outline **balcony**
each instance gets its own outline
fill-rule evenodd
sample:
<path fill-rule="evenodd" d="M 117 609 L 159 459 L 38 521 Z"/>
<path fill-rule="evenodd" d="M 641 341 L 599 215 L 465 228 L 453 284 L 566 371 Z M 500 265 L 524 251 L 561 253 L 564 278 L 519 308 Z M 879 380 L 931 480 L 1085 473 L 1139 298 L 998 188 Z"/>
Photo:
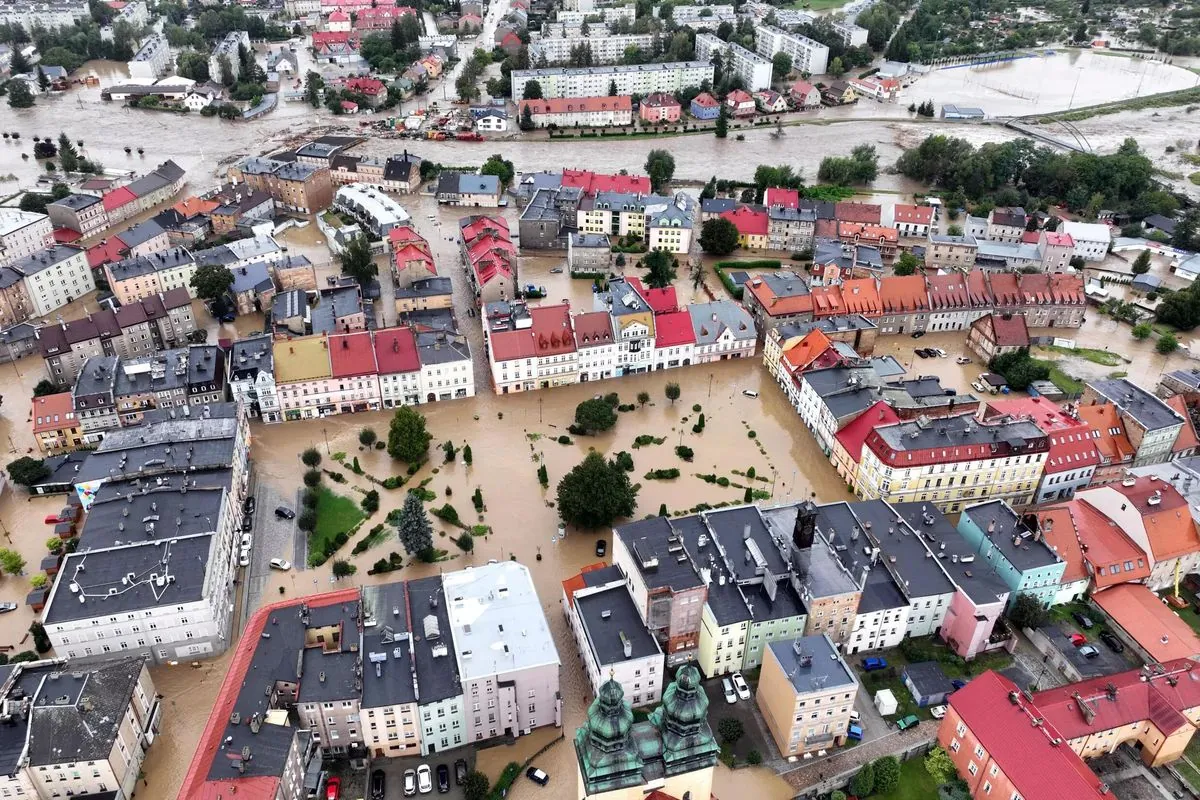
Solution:
<path fill-rule="evenodd" d="M 807 749 L 814 747 L 820 747 L 832 743 L 836 735 L 833 731 L 816 734 L 811 734 L 804 739 L 805 747 Z"/>

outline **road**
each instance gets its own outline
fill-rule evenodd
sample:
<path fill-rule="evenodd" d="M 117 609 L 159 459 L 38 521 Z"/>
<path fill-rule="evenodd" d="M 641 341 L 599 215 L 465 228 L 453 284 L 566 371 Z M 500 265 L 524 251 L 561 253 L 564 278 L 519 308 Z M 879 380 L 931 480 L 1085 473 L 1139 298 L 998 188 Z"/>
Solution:
<path fill-rule="evenodd" d="M 499 23 L 509 11 L 511 0 L 494 0 L 490 4 L 484 18 L 482 30 L 476 40 L 475 45 L 489 52 L 493 49 L 494 34 Z M 466 52 L 467 42 L 460 42 L 459 47 L 460 61 L 456 63 L 452 69 L 443 75 L 442 79 L 441 94 L 442 98 L 452 102 L 458 99 L 456 87 L 456 82 L 470 56 L 470 52 Z M 433 18 L 426 11 L 427 27 Z M 435 92 L 431 90 L 430 96 L 434 96 Z"/>

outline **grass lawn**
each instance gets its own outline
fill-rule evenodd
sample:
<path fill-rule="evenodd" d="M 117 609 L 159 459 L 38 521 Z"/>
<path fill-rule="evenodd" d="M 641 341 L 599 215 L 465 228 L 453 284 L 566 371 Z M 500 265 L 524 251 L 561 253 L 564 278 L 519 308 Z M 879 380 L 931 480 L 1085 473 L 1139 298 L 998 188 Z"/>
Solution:
<path fill-rule="evenodd" d="M 1071 396 L 1078 396 L 1082 394 L 1085 387 L 1083 382 L 1067 375 L 1053 362 L 1042 362 L 1047 364 L 1050 368 L 1050 374 L 1049 379 L 1058 389 Z"/>
<path fill-rule="evenodd" d="M 817 11 L 830 9 L 839 8 L 846 4 L 849 0 L 795 0 L 797 1 L 779 6 L 783 8 L 809 10 Z"/>
<path fill-rule="evenodd" d="M 901 763 L 901 770 L 899 782 L 893 791 L 885 794 L 874 794 L 870 795 L 871 800 L 930 800 L 937 797 L 937 785 L 924 766 L 923 757 L 915 757 Z"/>
<path fill-rule="evenodd" d="M 861 657 L 879 656 L 888 660 L 888 669 L 859 674 L 863 684 L 872 698 L 877 691 L 886 688 L 891 690 L 897 701 L 897 711 L 892 720 L 898 720 L 913 713 L 921 720 L 932 720 L 928 707 L 919 708 L 903 681 L 902 673 L 910 661 L 900 649 L 853 656 L 852 663 L 857 668 L 861 663 Z M 939 661 L 944 673 L 951 679 L 959 678 L 968 679 L 989 669 L 997 670 L 1010 665 L 1012 660 L 1008 653 L 1002 652 L 985 654 L 964 665 Z M 927 639 L 925 644 L 931 656 L 945 650 L 945 646 Z"/>
<path fill-rule="evenodd" d="M 1039 346 L 1034 350 L 1045 351 L 1064 355 L 1081 357 L 1090 362 L 1105 366 L 1116 366 L 1125 362 L 1120 355 L 1104 350 L 1085 348 L 1078 348 L 1074 349 L 1050 345 L 1051 346 Z"/>
<path fill-rule="evenodd" d="M 327 543 L 333 542 L 339 533 L 347 532 L 355 525 L 363 519 L 364 515 L 359 504 L 349 497 L 337 494 L 323 485 L 318 491 L 316 510 L 317 519 L 314 531 L 309 535 L 309 554 L 324 553 Z"/>
<path fill-rule="evenodd" d="M 1193 790 L 1200 791 L 1200 773 L 1198 773 L 1182 760 L 1177 760 L 1173 765 L 1179 773 L 1190 785 Z"/>
<path fill-rule="evenodd" d="M 1180 582 L 1180 596 L 1190 604 L 1185 609 L 1177 609 L 1173 606 L 1167 605 L 1174 612 L 1198 633 L 1200 633 L 1200 616 L 1195 609 L 1196 595 Z M 1196 754 L 1193 758 L 1200 765 L 1200 747 L 1199 745 Z M 1165 590 L 1158 593 L 1160 598 L 1165 598 L 1171 591 Z"/>

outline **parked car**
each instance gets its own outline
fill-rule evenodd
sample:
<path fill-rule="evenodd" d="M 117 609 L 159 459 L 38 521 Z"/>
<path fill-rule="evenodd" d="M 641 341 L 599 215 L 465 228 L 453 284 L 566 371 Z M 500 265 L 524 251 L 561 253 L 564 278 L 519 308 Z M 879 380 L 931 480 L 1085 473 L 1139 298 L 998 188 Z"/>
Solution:
<path fill-rule="evenodd" d="M 1094 622 L 1086 615 L 1081 612 L 1077 611 L 1071 614 L 1072 618 L 1084 629 L 1090 629 L 1094 627 Z"/>
<path fill-rule="evenodd" d="M 722 686 L 724 693 L 725 701 L 729 704 L 736 703 L 737 696 L 730 679 L 727 677 L 722 679 Z"/>
<path fill-rule="evenodd" d="M 6 613 L 17 610 L 18 604 L 14 602 L 2 602 L 0 605 L 0 613 Z"/>
<path fill-rule="evenodd" d="M 252 545 L 252 536 L 248 533 L 243 533 L 241 537 L 240 543 L 240 547 L 243 551 L 249 549 Z"/>
<path fill-rule="evenodd" d="M 338 800 L 340 793 L 340 785 L 341 787 L 340 777 L 330 777 L 326 785 L 326 800 Z"/>
<path fill-rule="evenodd" d="M 246 514 L 253 514 L 256 508 L 256 500 L 255 496 L 251 495 L 244 500 L 244 510 Z"/>
<path fill-rule="evenodd" d="M 736 692 L 739 698 L 743 700 L 749 700 L 751 697 L 749 687 L 740 672 L 735 672 L 731 677 Z"/>
<path fill-rule="evenodd" d="M 856 725 L 861 724 L 861 714 L 857 710 L 852 708 L 849 715 L 849 720 L 852 725 Z"/>
<path fill-rule="evenodd" d="M 254 518 L 252 513 L 245 513 L 242 524 L 242 532 L 248 533 L 252 531 Z"/>
<path fill-rule="evenodd" d="M 243 550 L 239 556 L 239 567 L 247 567 L 251 564 L 251 559 L 249 551 Z"/>
<path fill-rule="evenodd" d="M 1068 634 L 1068 638 L 1074 646 L 1079 647 L 1087 644 L 1087 639 L 1083 634 L 1077 633 Z"/>
<path fill-rule="evenodd" d="M 405 770 L 403 778 L 403 793 L 405 797 L 410 797 L 416 795 L 416 772 L 412 768 Z"/>
<path fill-rule="evenodd" d="M 550 274 L 560 274 L 564 272 L 563 267 L 555 267 L 550 269 Z"/>
<path fill-rule="evenodd" d="M 947 357 L 947 353 L 944 349 L 940 348 L 929 348 L 936 356 L 941 357 Z"/>
<path fill-rule="evenodd" d="M 455 783 L 460 786 L 464 784 L 467 774 L 467 762 L 462 758 L 456 760 L 454 764 L 455 776 Z"/>
<path fill-rule="evenodd" d="M 847 737 L 857 741 L 861 741 L 863 737 L 863 730 L 861 726 L 857 724 L 849 724 L 847 731 Z"/>
<path fill-rule="evenodd" d="M 759 393 L 754 390 L 747 389 L 742 392 L 744 396 L 751 398 L 759 398 Z"/>
<path fill-rule="evenodd" d="M 275 514 L 277 518 L 291 520 L 295 518 L 295 512 L 288 508 L 281 506 L 275 509 Z"/>
<path fill-rule="evenodd" d="M 44 523 L 50 525 L 56 525 L 67 520 L 59 514 L 54 514 L 48 515 L 44 518 Z"/>
<path fill-rule="evenodd" d="M 975 381 L 971 383 L 972 390 L 973 389 L 976 391 L 982 393 L 986 393 L 988 390 L 981 381 Z"/>
<path fill-rule="evenodd" d="M 925 331 L 916 331 L 911 335 L 913 339 L 919 339 L 925 335 Z"/>
<path fill-rule="evenodd" d="M 967 681 L 960 679 L 953 679 L 951 682 L 954 690 L 956 691 L 963 688 L 967 685 Z"/>
<path fill-rule="evenodd" d="M 901 719 L 896 723 L 898 728 L 902 731 L 912 727 L 919 725 L 919 718 L 915 715 L 910 715 Z"/>
<path fill-rule="evenodd" d="M 1099 654 L 1098 649 L 1091 645 L 1086 645 L 1079 648 L 1078 652 L 1086 658 L 1091 659 L 1096 658 Z"/>
<path fill-rule="evenodd" d="M 1112 650 L 1117 653 L 1122 653 L 1126 649 L 1123 643 L 1113 632 L 1105 630 L 1099 634 L 1099 638 Z"/>
<path fill-rule="evenodd" d="M 924 359 L 930 358 L 926 351 L 922 348 L 914 349 L 914 353 L 919 357 Z"/>
<path fill-rule="evenodd" d="M 445 763 L 438 765 L 436 770 L 438 789 L 439 793 L 448 793 L 450 789 L 449 769 Z"/>
<path fill-rule="evenodd" d="M 370 788 L 372 800 L 382 800 L 385 796 L 385 790 L 386 776 L 382 769 L 375 769 L 371 775 Z"/>
<path fill-rule="evenodd" d="M 607 542 L 603 539 L 599 539 L 596 543 L 595 550 L 595 556 L 602 557 L 606 555 L 607 546 Z"/>
<path fill-rule="evenodd" d="M 964 356 L 958 356 L 955 360 L 956 364 L 963 365 L 972 363 L 972 359 L 968 357 Z"/>
<path fill-rule="evenodd" d="M 930 713 L 933 718 L 939 720 L 945 718 L 947 711 L 947 706 L 943 704 L 931 707 L 930 709 Z"/>
<path fill-rule="evenodd" d="M 269 561 L 269 566 L 273 569 L 284 571 L 289 570 L 292 566 L 290 562 L 281 558 L 274 558 Z"/>
<path fill-rule="evenodd" d="M 861 664 L 863 670 L 868 672 L 886 669 L 888 666 L 886 659 L 881 657 L 868 657 L 862 659 Z"/>
<path fill-rule="evenodd" d="M 537 768 L 531 766 L 526 771 L 526 777 L 530 780 L 542 786 L 546 786 L 549 780 L 549 775 L 543 771 Z"/>
<path fill-rule="evenodd" d="M 432 791 L 432 783 L 431 768 L 426 764 L 422 764 L 417 769 L 417 778 L 418 790 L 422 795 Z"/>

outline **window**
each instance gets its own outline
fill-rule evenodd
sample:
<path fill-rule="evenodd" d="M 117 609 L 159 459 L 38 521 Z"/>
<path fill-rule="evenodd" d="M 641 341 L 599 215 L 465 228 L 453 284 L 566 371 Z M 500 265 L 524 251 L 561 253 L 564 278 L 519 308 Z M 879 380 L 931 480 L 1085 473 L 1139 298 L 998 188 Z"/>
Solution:
<path fill-rule="evenodd" d="M 974 761 L 970 761 L 968 764 L 968 771 L 972 776 L 976 775 L 978 771 L 978 767 Z"/>

